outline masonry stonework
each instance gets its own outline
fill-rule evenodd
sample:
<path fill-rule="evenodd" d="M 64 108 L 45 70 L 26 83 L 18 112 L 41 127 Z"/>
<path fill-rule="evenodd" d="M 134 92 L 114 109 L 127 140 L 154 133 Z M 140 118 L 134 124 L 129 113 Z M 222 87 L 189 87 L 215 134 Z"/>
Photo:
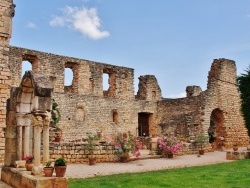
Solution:
<path fill-rule="evenodd" d="M 9 98 L 10 94 L 11 78 L 11 74 L 9 68 L 9 59 L 8 55 L 9 49 L 9 41 L 11 36 L 12 24 L 12 18 L 14 15 L 14 9 L 15 5 L 14 5 L 12 0 L 1 0 L 0 7 L 0 162 L 3 162 L 4 153 L 5 147 L 5 143 L 4 132 L 6 125 L 6 113 L 7 99 Z"/>
<path fill-rule="evenodd" d="M 208 77 L 207 89 L 203 92 L 199 86 L 190 86 L 186 87 L 187 97 L 176 99 L 167 99 L 162 97 L 161 89 L 155 76 L 151 75 L 139 76 L 138 94 L 134 95 L 134 69 L 81 59 L 32 50 L 8 45 L 11 34 L 11 21 L 14 14 L 14 6 L 11 0 L 2 0 L 0 4 L 0 79 L 0 160 L 2 160 L 6 148 L 12 148 L 7 151 L 10 158 L 6 159 L 5 165 L 13 165 L 17 151 L 22 147 L 18 141 L 17 137 L 22 130 L 18 125 L 19 120 L 16 114 L 19 108 L 15 106 L 16 100 L 21 99 L 28 108 L 27 113 L 22 114 L 22 120 L 33 113 L 34 105 L 38 103 L 43 113 L 38 115 L 41 123 L 46 126 L 47 113 L 51 111 L 47 106 L 51 101 L 46 100 L 54 99 L 58 105 L 61 116 L 58 126 L 62 129 L 63 140 L 59 145 L 54 143 L 53 133 L 50 129 L 50 159 L 62 156 L 72 162 L 78 162 L 85 161 L 86 153 L 81 148 L 81 144 L 75 142 L 86 138 L 87 133 L 100 133 L 104 141 L 106 136 L 125 131 L 130 131 L 136 135 L 144 138 L 169 133 L 180 136 L 187 142 L 188 147 L 185 152 L 193 152 L 192 143 L 196 134 L 202 131 L 206 134 L 212 130 L 215 137 L 213 144 L 214 149 L 230 148 L 235 143 L 241 146 L 248 145 L 249 140 L 240 108 L 241 103 L 236 80 L 236 66 L 234 61 L 226 59 L 214 59 Z M 111 148 L 104 152 L 106 146 L 96 145 L 96 153 L 105 161 L 114 161 Z M 33 99 L 37 85 L 46 90 L 51 91 L 51 96 L 45 99 L 43 95 L 38 97 L 37 101 Z M 66 67 L 73 71 L 73 79 L 70 86 L 64 85 Z M 29 61 L 32 66 L 32 72 L 27 72 L 22 79 L 22 61 Z M 24 130 L 33 140 L 33 132 L 32 123 L 37 120 L 31 118 L 25 126 L 32 126 Z M 104 74 L 108 75 L 108 90 L 103 89 L 104 82 L 102 78 Z M 29 95 L 28 99 L 18 95 L 21 88 L 23 95 Z M 47 109 L 43 109 L 41 101 L 45 103 Z M 6 112 L 7 100 L 9 105 L 6 118 Z M 31 146 L 24 151 L 33 151 Z M 36 78 L 44 78 L 41 80 L 33 80 Z M 4 139 L 5 129 L 7 134 Z M 26 83 L 30 88 L 26 89 Z M 213 146 L 207 145 L 208 149 Z M 43 84 L 43 80 L 48 81 Z"/>

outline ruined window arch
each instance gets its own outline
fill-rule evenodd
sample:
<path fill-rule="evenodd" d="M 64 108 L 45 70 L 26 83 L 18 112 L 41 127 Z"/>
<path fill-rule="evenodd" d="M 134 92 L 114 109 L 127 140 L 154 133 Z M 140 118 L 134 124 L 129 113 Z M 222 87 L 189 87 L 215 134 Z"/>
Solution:
<path fill-rule="evenodd" d="M 34 72 L 38 72 L 38 66 L 39 60 L 37 56 L 28 54 L 26 54 L 22 56 L 22 61 L 21 68 L 20 72 L 21 70 L 21 78 L 24 75 L 25 71 L 32 70 Z"/>
<path fill-rule="evenodd" d="M 106 84 L 107 81 L 103 82 L 103 89 L 104 87 L 104 83 L 105 84 L 109 85 L 108 86 L 106 90 L 103 90 L 103 95 L 106 96 L 112 97 L 115 96 L 116 92 L 116 75 L 114 71 L 112 69 L 108 68 L 104 68 L 103 71 L 103 77 L 105 77 L 105 81 L 106 80 L 108 80 L 108 84 L 107 82 Z M 106 89 L 106 86 L 105 87 Z"/>
<path fill-rule="evenodd" d="M 28 61 L 24 60 L 26 61 L 22 61 L 21 70 L 22 70 L 21 75 L 22 78 L 23 76 L 24 75 L 26 71 L 32 70 L 32 64 Z"/>
<path fill-rule="evenodd" d="M 64 73 L 64 92 L 67 93 L 77 93 L 78 81 L 78 64 L 75 62 L 67 62 L 66 64 L 65 62 Z"/>
<path fill-rule="evenodd" d="M 118 112 L 115 110 L 113 110 L 112 113 L 112 118 L 114 123 L 118 123 L 119 121 Z"/>

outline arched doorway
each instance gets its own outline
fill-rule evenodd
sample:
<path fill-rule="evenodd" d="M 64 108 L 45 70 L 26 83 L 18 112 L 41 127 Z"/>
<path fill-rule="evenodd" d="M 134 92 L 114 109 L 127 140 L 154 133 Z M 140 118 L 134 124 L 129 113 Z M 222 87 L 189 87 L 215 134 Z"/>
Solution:
<path fill-rule="evenodd" d="M 210 117 L 210 126 L 208 130 L 209 139 L 209 143 L 211 143 L 214 149 L 217 150 L 222 150 L 224 146 L 225 132 L 224 125 L 223 127 L 224 122 L 224 118 L 223 111 L 218 108 L 217 108 L 213 110 Z"/>

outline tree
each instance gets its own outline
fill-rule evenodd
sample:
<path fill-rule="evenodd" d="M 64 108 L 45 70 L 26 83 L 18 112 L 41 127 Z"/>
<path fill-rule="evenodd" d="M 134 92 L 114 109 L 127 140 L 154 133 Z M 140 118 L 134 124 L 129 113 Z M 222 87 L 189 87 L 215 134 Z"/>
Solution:
<path fill-rule="evenodd" d="M 248 134 L 250 135 L 250 65 L 249 68 L 246 69 L 244 74 L 242 74 L 237 78 L 238 82 L 238 84 L 242 101 L 241 109 L 246 123 L 246 126 L 248 130 Z"/>

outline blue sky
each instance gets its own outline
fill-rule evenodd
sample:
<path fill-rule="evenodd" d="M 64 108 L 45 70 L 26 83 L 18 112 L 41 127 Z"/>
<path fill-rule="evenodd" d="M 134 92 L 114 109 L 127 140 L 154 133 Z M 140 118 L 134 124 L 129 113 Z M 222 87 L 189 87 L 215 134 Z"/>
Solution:
<path fill-rule="evenodd" d="M 14 0 L 16 7 L 16 12 L 13 22 L 13 35 L 11 41 L 11 45 L 89 60 L 133 68 L 135 69 L 135 92 L 137 92 L 138 76 L 149 74 L 155 75 L 162 90 L 163 97 L 180 97 L 185 95 L 185 88 L 189 85 L 200 85 L 202 90 L 206 90 L 207 76 L 213 59 L 226 58 L 236 61 L 239 76 L 250 64 L 250 0 L 244 0 L 209 0 L 205 1 L 197 0 L 159 0 L 155 1 L 149 0 L 51 0 L 36 1 L 32 0 Z"/>

